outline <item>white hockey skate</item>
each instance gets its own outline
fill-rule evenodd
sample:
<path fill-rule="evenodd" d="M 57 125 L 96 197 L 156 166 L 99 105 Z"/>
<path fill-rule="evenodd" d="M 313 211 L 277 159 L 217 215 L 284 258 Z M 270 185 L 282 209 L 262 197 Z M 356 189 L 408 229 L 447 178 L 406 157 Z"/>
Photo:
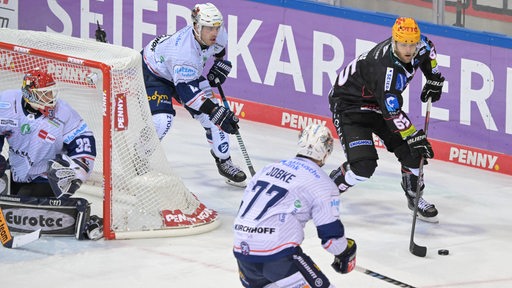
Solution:
<path fill-rule="evenodd" d="M 235 166 L 231 160 L 231 156 L 227 159 L 220 159 L 216 157 L 212 150 L 210 151 L 212 155 L 215 159 L 216 164 L 220 175 L 224 177 L 226 183 L 238 187 L 245 188 L 247 185 L 245 181 L 247 177 L 245 173 L 239 167 Z"/>

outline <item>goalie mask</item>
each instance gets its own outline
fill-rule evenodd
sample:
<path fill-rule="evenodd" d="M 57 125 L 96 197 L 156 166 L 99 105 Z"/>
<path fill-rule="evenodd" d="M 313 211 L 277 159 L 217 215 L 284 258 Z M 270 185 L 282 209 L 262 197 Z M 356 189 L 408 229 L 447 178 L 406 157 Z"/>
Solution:
<path fill-rule="evenodd" d="M 318 124 L 310 124 L 299 133 L 299 139 L 298 143 L 299 149 L 296 155 L 301 155 L 321 162 L 320 167 L 324 165 L 327 158 L 333 151 L 333 139 L 330 130 L 326 127 L 322 125 Z"/>
<path fill-rule="evenodd" d="M 22 88 L 23 99 L 33 108 L 39 111 L 44 115 L 48 117 L 53 117 L 57 98 L 57 86 L 52 76 L 44 71 L 39 69 L 33 69 L 26 73 L 23 79 Z"/>

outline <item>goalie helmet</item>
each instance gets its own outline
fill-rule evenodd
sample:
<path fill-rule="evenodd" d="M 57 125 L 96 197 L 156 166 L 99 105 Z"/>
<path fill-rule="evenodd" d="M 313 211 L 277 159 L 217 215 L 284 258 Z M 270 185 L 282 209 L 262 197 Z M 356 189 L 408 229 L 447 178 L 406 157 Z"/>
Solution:
<path fill-rule="evenodd" d="M 405 17 L 400 17 L 396 19 L 396 20 L 392 28 L 392 37 L 395 41 L 403 43 L 412 44 L 420 42 L 420 30 L 416 22 L 413 18 Z"/>
<path fill-rule="evenodd" d="M 23 79 L 22 88 L 23 97 L 26 102 L 35 109 L 39 110 L 45 116 L 53 117 L 57 98 L 57 87 L 56 83 L 51 75 L 40 69 L 36 68 L 26 73 Z"/>
<path fill-rule="evenodd" d="M 299 133 L 299 138 L 298 143 L 299 149 L 296 155 L 301 155 L 321 162 L 321 166 L 324 164 L 328 156 L 332 153 L 333 149 L 333 139 L 331 133 L 329 129 L 323 125 L 317 124 L 310 124 Z"/>

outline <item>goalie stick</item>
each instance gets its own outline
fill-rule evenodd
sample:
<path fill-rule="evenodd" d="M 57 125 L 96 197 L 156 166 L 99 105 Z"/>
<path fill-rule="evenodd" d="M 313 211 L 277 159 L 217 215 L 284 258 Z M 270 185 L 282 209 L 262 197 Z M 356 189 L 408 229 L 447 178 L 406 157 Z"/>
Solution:
<path fill-rule="evenodd" d="M 427 252 L 427 247 L 418 245 L 414 241 L 415 229 L 418 210 L 418 205 L 420 197 L 421 181 L 422 180 L 424 161 L 425 159 L 422 155 L 420 162 L 417 184 L 416 195 L 414 201 L 415 208 L 414 206 L 412 225 L 410 240 L 409 251 L 414 255 L 420 257 L 425 257 Z M 426 137 L 427 135 L 430 115 L 431 105 L 431 98 L 428 98 L 425 118 L 424 131 Z"/>
<path fill-rule="evenodd" d="M 236 132 L 236 137 L 238 141 L 239 146 L 249 170 L 251 174 L 251 176 L 255 176 L 256 172 L 253 166 L 247 151 L 241 135 L 239 131 Z M 219 80 L 218 78 L 215 78 L 215 82 L 219 91 L 220 96 L 221 96 L 223 103 L 225 107 L 226 108 L 230 110 L 230 107 L 225 96 Z"/>
<path fill-rule="evenodd" d="M 410 285 L 394 279 L 381 274 L 365 268 L 356 265 L 355 270 L 357 271 L 376 278 L 401 287 L 408 288 L 414 288 L 416 287 Z"/>
<path fill-rule="evenodd" d="M 39 239 L 41 235 L 41 229 L 39 229 L 30 233 L 21 235 L 13 236 L 11 234 L 2 210 L 0 207 L 0 235 L 1 241 L 3 246 L 7 248 L 18 248 L 35 241 Z"/>

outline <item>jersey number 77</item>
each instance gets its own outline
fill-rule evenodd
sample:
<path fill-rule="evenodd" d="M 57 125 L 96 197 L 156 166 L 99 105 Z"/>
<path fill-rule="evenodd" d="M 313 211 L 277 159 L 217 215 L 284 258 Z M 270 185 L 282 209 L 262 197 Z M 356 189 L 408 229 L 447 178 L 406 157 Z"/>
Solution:
<path fill-rule="evenodd" d="M 258 215 L 254 220 L 258 220 L 262 218 L 269 208 L 273 207 L 275 205 L 283 198 L 288 194 L 288 190 L 282 187 L 270 183 L 266 181 L 258 180 L 251 190 L 255 193 L 241 215 L 241 219 L 252 209 L 260 209 L 261 211 Z"/>

